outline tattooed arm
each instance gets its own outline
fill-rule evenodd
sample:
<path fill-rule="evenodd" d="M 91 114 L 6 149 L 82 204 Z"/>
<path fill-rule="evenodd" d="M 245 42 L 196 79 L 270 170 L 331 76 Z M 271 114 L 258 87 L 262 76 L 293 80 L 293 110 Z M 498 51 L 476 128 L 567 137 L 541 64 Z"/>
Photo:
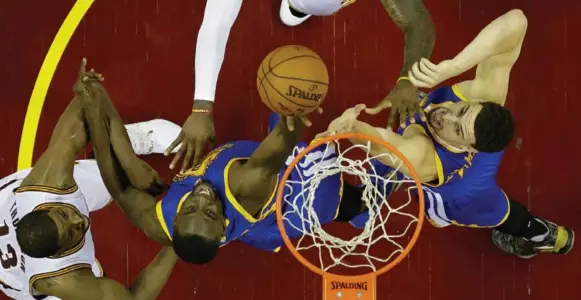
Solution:
<path fill-rule="evenodd" d="M 389 127 L 393 127 L 396 122 L 397 116 L 400 116 L 400 127 L 405 127 L 405 120 L 409 118 L 414 124 L 416 119 L 411 117 L 418 113 L 422 119 L 425 120 L 425 114 L 417 99 L 417 89 L 405 78 L 415 62 L 420 61 L 421 57 L 430 58 L 435 40 L 435 31 L 433 22 L 429 13 L 425 7 L 422 0 L 381 0 L 382 4 L 392 19 L 395 23 L 405 35 L 404 56 L 404 61 L 402 69 L 400 71 L 400 78 L 395 86 L 386 97 L 379 102 L 375 107 L 366 109 L 366 113 L 375 115 L 381 112 L 388 107 L 392 107 L 388 121 Z"/>
<path fill-rule="evenodd" d="M 403 66 L 400 72 L 400 76 L 406 76 L 415 61 L 419 61 L 422 57 L 427 58 L 431 56 L 435 41 L 435 28 L 431 18 L 430 14 L 424 5 L 422 0 L 381 0 L 382 4 L 394 22 L 405 35 L 404 56 L 404 61 Z"/>

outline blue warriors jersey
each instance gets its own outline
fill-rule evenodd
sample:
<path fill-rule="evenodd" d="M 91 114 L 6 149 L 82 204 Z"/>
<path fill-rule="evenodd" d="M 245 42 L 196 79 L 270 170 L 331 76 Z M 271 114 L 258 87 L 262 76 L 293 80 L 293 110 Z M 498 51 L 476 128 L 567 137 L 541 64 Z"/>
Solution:
<path fill-rule="evenodd" d="M 509 213 L 508 198 L 496 183 L 496 175 L 504 152 L 490 153 L 472 153 L 460 151 L 439 143 L 428 129 L 427 124 L 416 115 L 416 124 L 412 124 L 408 119 L 406 123 L 407 127 L 420 126 L 428 137 L 433 141 L 435 152 L 434 162 L 438 173 L 437 181 L 422 184 L 427 218 L 437 227 L 444 227 L 452 224 L 475 227 L 493 227 L 503 223 Z M 461 101 L 468 101 L 455 86 L 446 86 L 432 92 L 424 97 L 421 104 L 425 111 L 444 106 Z M 381 165 L 383 172 L 389 172 L 389 168 Z M 398 133 L 403 134 L 405 130 L 400 128 Z"/>
<path fill-rule="evenodd" d="M 157 213 L 160 224 L 170 239 L 173 235 L 173 221 L 183 202 L 191 192 L 197 181 L 202 180 L 211 184 L 215 190 L 222 204 L 226 221 L 226 230 L 222 242 L 222 246 L 236 240 L 267 251 L 277 251 L 284 243 L 277 225 L 275 210 L 276 188 L 258 215 L 251 215 L 241 205 L 230 190 L 228 179 L 229 169 L 235 161 L 246 161 L 260 144 L 256 141 L 237 141 L 220 146 L 208 154 L 199 166 L 191 170 L 177 175 L 174 179 L 166 195 L 157 205 Z M 342 187 L 342 177 L 338 174 L 323 179 L 316 192 L 314 207 L 321 224 L 331 222 L 336 216 L 340 202 Z M 335 153 L 324 149 L 324 145 L 320 149 L 314 150 L 301 161 L 289 176 L 289 180 L 295 180 L 299 181 L 311 175 L 318 162 L 336 159 Z M 303 190 L 300 184 L 285 184 L 285 195 L 302 201 L 299 195 Z M 303 216 L 298 214 L 306 212 L 292 212 L 289 217 L 290 222 L 298 224 Z M 295 147 L 293 153 L 286 162 L 289 163 L 307 144 L 301 143 Z M 286 226 L 289 237 L 293 238 L 301 235 L 301 231 L 293 230 L 294 226 Z M 279 181 L 286 168 L 278 174 Z M 290 209 L 286 204 L 282 210 Z"/>

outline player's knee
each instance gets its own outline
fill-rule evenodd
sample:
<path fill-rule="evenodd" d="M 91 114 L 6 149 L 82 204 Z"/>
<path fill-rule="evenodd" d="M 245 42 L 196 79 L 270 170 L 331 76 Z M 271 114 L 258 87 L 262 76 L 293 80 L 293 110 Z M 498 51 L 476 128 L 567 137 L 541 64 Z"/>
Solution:
<path fill-rule="evenodd" d="M 181 232 L 175 230 L 172 243 L 176 255 L 185 261 L 194 264 L 205 264 L 213 260 L 217 255 L 220 245 L 220 240 L 209 238 L 195 234 L 179 233 Z"/>
<path fill-rule="evenodd" d="M 55 255 L 59 250 L 59 238 L 57 226 L 46 210 L 38 210 L 27 214 L 16 224 L 16 238 L 23 253 L 29 256 L 37 258 L 43 258 Z"/>

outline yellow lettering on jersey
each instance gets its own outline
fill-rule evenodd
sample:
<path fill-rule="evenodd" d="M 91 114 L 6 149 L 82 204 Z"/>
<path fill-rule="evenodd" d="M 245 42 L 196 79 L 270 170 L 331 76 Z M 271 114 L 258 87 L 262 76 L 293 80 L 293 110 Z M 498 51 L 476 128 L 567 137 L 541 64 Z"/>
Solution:
<path fill-rule="evenodd" d="M 206 172 L 209 167 L 215 160 L 219 155 L 224 150 L 232 147 L 232 144 L 226 144 L 222 146 L 213 150 L 204 158 L 200 164 L 184 172 L 180 172 L 175 176 L 173 181 L 180 181 L 190 176 L 203 176 Z"/>
<path fill-rule="evenodd" d="M 447 183 L 453 179 L 456 174 L 462 179 L 464 175 L 464 170 L 469 168 L 472 164 L 472 161 L 474 157 L 474 153 L 470 152 L 464 157 L 465 163 L 461 168 L 455 170 L 448 175 L 446 180 L 445 183 Z"/>

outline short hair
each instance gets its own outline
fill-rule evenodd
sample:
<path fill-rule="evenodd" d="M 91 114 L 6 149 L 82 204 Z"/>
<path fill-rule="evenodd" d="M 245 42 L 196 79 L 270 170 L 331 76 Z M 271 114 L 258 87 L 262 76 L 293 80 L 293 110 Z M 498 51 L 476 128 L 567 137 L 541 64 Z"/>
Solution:
<path fill-rule="evenodd" d="M 512 113 L 506 108 L 496 103 L 490 102 L 481 103 L 482 108 L 475 120 L 474 128 L 475 142 L 472 146 L 478 151 L 488 153 L 500 152 L 508 146 L 512 140 L 515 130 L 515 123 Z"/>
<path fill-rule="evenodd" d="M 56 224 L 49 214 L 49 210 L 37 210 L 26 214 L 16 225 L 16 238 L 23 253 L 31 257 L 38 258 L 45 258 L 55 255 L 60 250 L 58 229 Z"/>
<path fill-rule="evenodd" d="M 173 249 L 178 257 L 187 262 L 200 265 L 205 264 L 213 260 L 217 255 L 220 245 L 220 241 L 218 240 L 211 239 L 195 234 L 180 234 L 175 231 L 172 240 Z"/>

